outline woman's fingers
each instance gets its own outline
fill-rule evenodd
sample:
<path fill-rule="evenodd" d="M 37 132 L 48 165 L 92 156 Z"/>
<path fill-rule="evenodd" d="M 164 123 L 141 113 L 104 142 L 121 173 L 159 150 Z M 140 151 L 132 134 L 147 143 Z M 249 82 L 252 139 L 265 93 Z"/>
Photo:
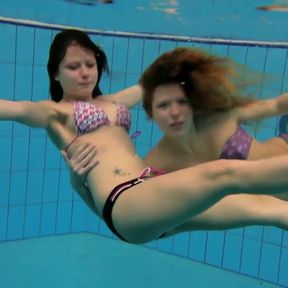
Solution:
<path fill-rule="evenodd" d="M 79 169 L 79 175 L 84 175 L 88 173 L 95 167 L 99 164 L 99 161 L 95 160 L 94 160 L 87 165 L 80 168 Z"/>
<path fill-rule="evenodd" d="M 79 163 L 78 170 L 81 175 L 89 173 L 91 170 L 99 164 L 99 162 L 95 157 L 97 153 L 96 149 L 94 149 Z"/>
<path fill-rule="evenodd" d="M 81 175 L 87 174 L 89 171 L 99 164 L 99 162 L 95 157 L 97 153 L 97 151 L 94 145 L 87 143 L 80 146 L 71 157 L 69 161 L 69 164 L 72 169 L 76 174 Z"/>
<path fill-rule="evenodd" d="M 85 143 L 77 148 L 76 150 L 72 155 L 70 159 L 70 160 L 74 160 L 78 162 L 83 160 L 86 157 L 94 150 L 96 150 L 95 146 L 91 144 L 87 143 Z"/>

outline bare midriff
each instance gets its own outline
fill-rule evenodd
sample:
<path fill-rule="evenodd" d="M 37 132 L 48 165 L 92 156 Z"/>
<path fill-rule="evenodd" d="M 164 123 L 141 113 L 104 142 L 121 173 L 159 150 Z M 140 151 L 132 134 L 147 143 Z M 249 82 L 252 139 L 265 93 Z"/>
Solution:
<path fill-rule="evenodd" d="M 87 143 L 93 144 L 96 148 L 97 152 L 96 156 L 99 164 L 90 171 L 87 177 L 87 183 L 95 201 L 98 211 L 102 211 L 105 202 L 108 196 L 114 187 L 122 183 L 138 177 L 145 168 L 144 163 L 141 158 L 136 155 L 135 148 L 129 136 L 125 130 L 118 126 L 113 127 L 102 127 L 96 131 L 78 137 L 69 148 L 68 154 L 72 154 L 79 145 Z"/>

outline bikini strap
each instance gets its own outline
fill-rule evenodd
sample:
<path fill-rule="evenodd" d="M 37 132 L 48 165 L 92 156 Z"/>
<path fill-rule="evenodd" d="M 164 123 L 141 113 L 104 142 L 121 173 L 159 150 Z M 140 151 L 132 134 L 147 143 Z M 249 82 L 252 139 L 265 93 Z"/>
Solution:
<path fill-rule="evenodd" d="M 71 144 L 68 144 L 64 150 L 66 153 L 68 150 L 78 137 L 77 135 L 70 143 Z"/>
<path fill-rule="evenodd" d="M 152 169 L 149 167 L 147 167 L 147 169 L 146 167 L 140 175 L 139 179 L 143 179 L 148 177 L 152 175 L 148 175 L 151 174 Z"/>
<path fill-rule="evenodd" d="M 135 131 L 130 137 L 131 139 L 135 139 L 137 137 L 141 135 L 141 131 L 139 130 Z"/>
<path fill-rule="evenodd" d="M 138 179 L 145 179 L 145 178 L 157 176 L 162 175 L 168 173 L 162 170 L 160 170 L 152 166 L 150 167 L 145 168 Z"/>

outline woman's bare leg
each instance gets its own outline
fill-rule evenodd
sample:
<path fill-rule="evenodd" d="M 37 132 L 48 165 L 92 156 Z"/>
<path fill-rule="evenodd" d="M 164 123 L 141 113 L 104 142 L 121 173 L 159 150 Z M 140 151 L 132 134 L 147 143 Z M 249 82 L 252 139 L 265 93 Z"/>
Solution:
<path fill-rule="evenodd" d="M 265 160 L 253 161 L 225 160 L 221 160 L 199 165 L 191 168 L 181 170 L 161 176 L 153 178 L 129 189 L 118 198 L 115 204 L 112 217 L 116 228 L 124 238 L 130 241 L 139 243 L 149 241 L 157 238 L 163 233 L 182 225 L 192 218 L 205 211 L 227 195 L 244 193 L 251 194 L 270 194 L 282 192 L 288 187 L 288 156 L 284 156 Z"/>
<path fill-rule="evenodd" d="M 280 137 L 274 137 L 269 139 L 262 143 L 255 146 L 253 144 L 252 146 L 249 153 L 248 160 L 258 160 L 268 158 L 275 157 L 288 154 L 288 144 L 286 140 Z M 259 146 L 260 144 L 260 149 L 259 150 Z"/>
<path fill-rule="evenodd" d="M 260 151 L 257 148 L 251 149 L 248 159 L 249 160 L 259 160 L 267 158 L 275 157 L 283 155 L 288 155 L 288 144 L 286 140 L 280 137 L 274 137 L 266 141 L 261 144 L 262 147 Z M 274 196 L 278 198 L 283 200 L 288 201 L 288 190 L 287 188 L 287 192 L 274 194 Z"/>
<path fill-rule="evenodd" d="M 288 230 L 288 202 L 280 200 L 270 195 L 256 195 L 240 194 L 238 195 L 230 195 L 225 197 L 205 211 L 192 218 L 176 228 L 165 233 L 165 236 L 170 236 L 181 232 L 197 230 L 219 230 L 236 228 L 253 225 L 275 226 L 283 229 Z"/>

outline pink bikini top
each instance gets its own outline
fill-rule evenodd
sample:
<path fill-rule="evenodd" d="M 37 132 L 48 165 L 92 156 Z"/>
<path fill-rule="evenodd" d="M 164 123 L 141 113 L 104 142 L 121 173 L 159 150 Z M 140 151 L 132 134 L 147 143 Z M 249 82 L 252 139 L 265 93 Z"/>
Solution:
<path fill-rule="evenodd" d="M 74 101 L 73 104 L 73 109 L 75 129 L 77 134 L 79 135 L 91 132 L 102 126 L 110 126 L 110 121 L 107 114 L 102 108 L 98 107 L 94 104 L 88 102 L 78 101 Z M 130 113 L 126 106 L 122 104 L 120 104 L 117 109 L 116 125 L 124 127 L 129 133 L 131 122 Z"/>
<path fill-rule="evenodd" d="M 253 139 L 243 128 L 239 126 L 232 136 L 229 137 L 224 146 L 219 158 L 222 159 L 232 159 L 247 160 L 247 159 L 249 155 L 250 149 Z"/>

